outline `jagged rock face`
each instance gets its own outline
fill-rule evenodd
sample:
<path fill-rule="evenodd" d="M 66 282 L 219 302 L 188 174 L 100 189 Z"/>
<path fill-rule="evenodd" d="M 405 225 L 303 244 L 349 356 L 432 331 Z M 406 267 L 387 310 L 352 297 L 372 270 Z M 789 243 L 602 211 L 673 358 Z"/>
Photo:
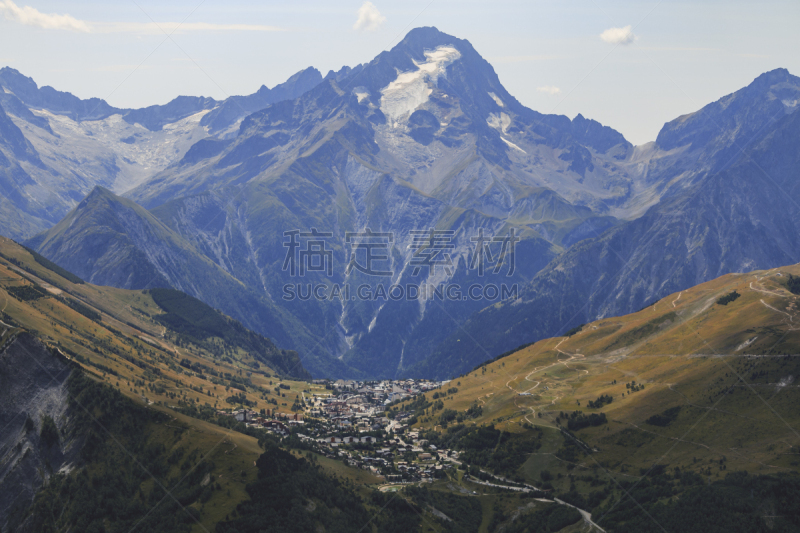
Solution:
<path fill-rule="evenodd" d="M 392 49 L 366 64 L 329 73 L 321 83 L 313 72 L 301 73 L 291 80 L 295 87 L 311 87 L 299 97 L 279 102 L 242 118 L 235 134 L 216 123 L 229 117 L 236 100 L 189 117 L 218 135 L 200 140 L 125 195 L 151 211 L 110 229 L 99 242 L 92 233 L 54 230 L 31 241 L 46 257 L 72 263 L 79 273 L 96 282 L 135 287 L 146 280 L 125 275 L 133 263 L 231 315 L 280 344 L 300 351 L 308 368 L 315 374 L 392 377 L 414 371 L 438 377 L 452 375 L 517 344 L 560 333 L 574 322 L 635 310 L 649 299 L 725 272 L 784 262 L 796 248 L 791 238 L 774 234 L 794 230 L 793 210 L 775 213 L 767 189 L 727 174 L 760 141 L 765 162 L 776 158 L 777 140 L 766 142 L 775 117 L 782 125 L 797 110 L 799 80 L 781 69 L 764 75 L 746 88 L 666 125 L 655 143 L 634 148 L 618 132 L 579 115 L 573 119 L 528 110 L 504 89 L 493 69 L 468 42 L 429 28 L 418 28 Z M 512 227 L 519 237 L 514 274 L 492 282 L 528 285 L 521 299 L 503 306 L 484 301 L 324 299 L 284 299 L 286 284 L 370 286 L 414 283 L 440 287 L 489 282 L 469 268 L 477 232 L 502 236 Z M 312 231 L 324 232 L 333 265 L 330 272 L 309 272 L 301 280 L 286 270 L 287 231 Z M 379 280 L 350 269 L 348 234 L 368 230 L 392 235 L 385 267 L 391 274 Z M 414 230 L 452 231 L 448 252 L 453 268 L 413 274 Z M 210 264 L 247 290 L 208 291 L 193 268 Z M 271 320 L 248 318 L 252 306 L 234 306 L 226 292 L 259 299 Z M 765 227 L 770 228 L 755 246 L 737 246 L 742 236 Z M 171 242 L 169 254 L 156 241 L 168 235 Z M 465 327 L 479 344 L 462 342 Z M 786 122 L 785 142 L 793 138 L 793 125 Z M 790 177 L 793 162 L 779 170 Z M 733 213 L 747 205 L 746 218 Z M 70 220 L 87 210 L 79 207 Z"/>
<path fill-rule="evenodd" d="M 211 98 L 181 96 L 166 104 L 139 109 L 118 109 L 97 98 L 85 100 L 49 87 L 38 87 L 35 82 L 7 66 L 0 71 L 0 194 L 0 219 L 5 235 L 15 238 L 29 237 L 51 226 L 59 220 L 97 185 L 121 193 L 141 183 L 151 176 L 183 158 L 191 146 L 208 137 L 221 139 L 234 134 L 244 116 L 285 98 L 294 98 L 321 82 L 322 75 L 314 68 L 304 70 L 272 89 L 263 86 L 253 95 L 231 97 L 221 102 Z"/>
<path fill-rule="evenodd" d="M 236 132 L 235 128 L 245 116 L 265 108 L 273 103 L 296 98 L 316 86 L 323 80 L 319 71 L 313 67 L 309 68 L 299 72 L 291 77 L 285 82 L 270 89 L 263 85 L 256 93 L 246 96 L 233 96 L 220 103 L 201 119 L 201 125 L 206 127 L 211 135 L 235 136 Z"/>
<path fill-rule="evenodd" d="M 6 522 L 15 509 L 25 510 L 32 501 L 35 494 L 47 479 L 55 473 L 69 470 L 77 466 L 81 443 L 67 438 L 70 415 L 67 399 L 67 382 L 73 370 L 65 360 L 52 354 L 46 347 L 28 333 L 19 336 L 0 350 L 0 425 L 3 429 L 0 433 L 0 527 L 6 530 Z M 48 445 L 42 437 L 43 417 L 50 417 L 55 423 L 60 435 L 58 442 Z"/>
<path fill-rule="evenodd" d="M 372 231 L 392 234 L 390 277 L 380 283 L 468 284 L 483 281 L 467 269 L 478 231 L 501 235 L 513 226 L 521 237 L 515 276 L 494 281 L 512 284 L 528 280 L 560 250 L 594 229 L 605 229 L 618 222 L 607 214 L 611 206 L 625 200 L 632 180 L 620 163 L 632 147 L 619 133 L 586 119 L 541 115 L 522 106 L 504 89 L 490 65 L 466 42 L 429 27 L 413 31 L 395 48 L 365 65 L 336 73 L 298 99 L 281 102 L 244 119 L 237 137 L 224 144 L 205 143 L 181 161 L 130 192 L 128 196 L 141 203 L 208 257 L 249 286 L 258 287 L 277 302 L 285 284 L 294 282 L 282 269 L 286 252 L 283 231 L 314 228 L 329 233 L 336 268 L 331 276 L 306 275 L 309 283 L 378 283 L 347 269 L 347 232 Z M 458 302 L 409 301 L 304 301 L 278 302 L 321 339 L 314 348 L 322 357 L 337 358 L 368 375 L 395 376 L 425 357 L 431 348 L 467 316 L 487 304 L 471 300 Z M 451 230 L 453 271 L 415 278 L 407 267 L 413 253 L 414 230 Z"/>
<path fill-rule="evenodd" d="M 524 343 L 560 334 L 576 325 L 600 318 L 633 312 L 662 297 L 728 273 L 771 268 L 800 261 L 800 194 L 797 187 L 800 157 L 800 116 L 782 103 L 788 110 L 778 109 L 774 126 L 765 129 L 741 151 L 732 164 L 726 164 L 720 172 L 709 173 L 682 192 L 664 200 L 640 218 L 609 230 L 600 236 L 583 241 L 553 261 L 526 287 L 518 301 L 486 310 L 468 320 L 463 328 L 482 341 L 482 348 L 466 341 L 460 331 L 440 345 L 428 365 L 418 371 L 446 375 L 448 362 L 467 360 L 477 365 L 485 357 L 484 348 L 497 354 Z M 776 87 L 785 87 L 785 76 L 780 72 L 761 76 L 754 85 L 721 100 L 730 104 L 749 94 L 767 78 L 777 83 L 763 87 L 766 97 L 757 98 L 755 104 L 770 102 Z M 737 123 L 741 129 L 758 129 L 744 119 L 749 116 L 759 122 L 765 120 L 759 113 L 753 114 L 745 105 L 739 105 L 734 115 L 714 118 L 717 123 Z M 681 142 L 696 144 L 699 134 L 686 127 Z M 700 116 L 719 111 L 716 103 L 692 116 Z M 664 138 L 670 138 L 676 129 L 675 122 L 665 126 Z M 697 118 L 700 129 L 708 128 L 707 120 Z M 797 95 L 797 79 L 792 77 L 793 95 Z M 731 154 L 730 145 L 724 145 L 718 150 Z"/>
<path fill-rule="evenodd" d="M 43 185 L 37 178 L 49 181 L 54 178 L 53 174 L 43 163 L 35 148 L 8 114 L 0 106 L 0 224 L 11 235 L 30 233 L 39 231 L 58 221 L 58 214 L 51 214 L 50 209 L 53 202 L 58 203 L 59 199 L 49 200 L 56 196 Z"/>
<path fill-rule="evenodd" d="M 777 69 L 761 75 L 749 85 L 714 102 L 693 113 L 679 117 L 667 123 L 659 133 L 655 142 L 637 148 L 626 163 L 627 169 L 637 177 L 634 183 L 632 198 L 620 209 L 613 209 L 611 214 L 623 218 L 636 218 L 664 198 L 679 194 L 711 174 L 718 173 L 737 162 L 743 153 L 775 128 L 781 118 L 797 111 L 800 100 L 800 79 L 784 69 Z"/>
<path fill-rule="evenodd" d="M 452 206 L 478 209 L 488 214 L 506 217 L 513 211 L 518 216 L 530 216 L 525 201 L 532 189 L 546 188 L 555 192 L 566 205 L 587 206 L 600 215 L 627 199 L 632 178 L 620 163 L 632 147 L 618 132 L 578 115 L 573 122 L 563 116 L 543 115 L 522 106 L 505 90 L 491 66 L 465 41 L 442 33 L 434 28 L 422 28 L 412 31 L 399 45 L 369 63 L 345 73 L 329 76 L 325 82 L 292 103 L 288 101 L 248 117 L 230 146 L 203 159 L 194 159 L 190 167 L 168 169 L 129 194 L 149 209 L 180 196 L 273 177 L 275 173 L 340 138 L 342 147 L 380 171 Z"/>
<path fill-rule="evenodd" d="M 270 338 L 279 346 L 312 345 L 315 341 L 303 324 L 286 314 L 261 292 L 249 288 L 197 250 L 187 241 L 146 210 L 129 200 L 118 197 L 106 189 L 97 187 L 60 223 L 28 243 L 86 281 L 100 285 L 110 285 L 128 289 L 142 289 L 158 287 L 172 287 L 190 294 L 237 319 L 248 328 Z M 338 368 L 335 361 L 323 367 L 332 372 Z"/>

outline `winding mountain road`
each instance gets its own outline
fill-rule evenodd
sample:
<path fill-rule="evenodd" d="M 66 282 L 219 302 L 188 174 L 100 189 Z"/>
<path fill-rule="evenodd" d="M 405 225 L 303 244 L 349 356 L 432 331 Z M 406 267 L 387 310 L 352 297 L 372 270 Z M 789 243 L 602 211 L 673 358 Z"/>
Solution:
<path fill-rule="evenodd" d="M 749 285 L 750 290 L 761 293 L 786 299 L 790 297 L 779 292 L 766 290 L 759 282 L 760 288 L 754 287 L 754 283 L 756 283 L 767 276 L 757 277 L 756 282 L 750 282 Z M 768 304 L 763 299 L 759 299 L 760 303 L 767 308 L 783 315 L 789 318 L 789 322 L 793 323 L 793 317 L 791 314 L 776 308 Z M 789 326 L 790 331 L 794 331 L 797 329 Z"/>
<path fill-rule="evenodd" d="M 776 312 L 780 313 L 789 317 L 790 322 L 794 321 L 793 320 L 793 316 L 788 313 L 779 310 L 773 307 L 768 304 L 762 299 L 760 299 L 760 302 L 766 307 Z"/>

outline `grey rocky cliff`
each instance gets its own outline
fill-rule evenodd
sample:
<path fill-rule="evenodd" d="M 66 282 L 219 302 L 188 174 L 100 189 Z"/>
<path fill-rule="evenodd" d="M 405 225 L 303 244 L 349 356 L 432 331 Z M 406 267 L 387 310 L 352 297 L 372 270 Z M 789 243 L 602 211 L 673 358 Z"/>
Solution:
<path fill-rule="evenodd" d="M 0 526 L 5 531 L 7 522 L 14 510 L 26 510 L 40 487 L 55 473 L 68 471 L 78 466 L 82 440 L 70 438 L 70 411 L 68 399 L 67 382 L 74 369 L 64 358 L 54 354 L 38 340 L 28 333 L 21 333 L 0 350 L 0 443 Z M 52 418 L 59 432 L 58 442 L 49 446 L 41 438 L 42 421 L 45 416 Z"/>

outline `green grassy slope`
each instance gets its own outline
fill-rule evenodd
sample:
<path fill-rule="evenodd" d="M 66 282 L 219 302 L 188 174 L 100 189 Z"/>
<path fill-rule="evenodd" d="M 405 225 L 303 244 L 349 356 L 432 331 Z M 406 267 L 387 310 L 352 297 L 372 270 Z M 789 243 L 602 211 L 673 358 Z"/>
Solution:
<path fill-rule="evenodd" d="M 169 313 L 156 303 L 150 291 L 135 291 L 96 286 L 89 283 L 75 283 L 38 263 L 26 249 L 7 239 L 0 238 L 0 310 L 5 323 L 31 332 L 94 375 L 136 400 L 180 408 L 200 408 L 206 406 L 228 408 L 241 404 L 226 401 L 229 397 L 242 395 L 254 409 L 268 408 L 293 414 L 290 407 L 310 385 L 293 381 L 291 376 L 307 376 L 295 353 L 277 348 L 268 340 L 243 328 L 240 324 L 197 301 L 176 291 L 164 291 L 168 295 L 178 295 L 183 305 L 177 306 Z M 279 395 L 274 389 L 280 382 L 290 386 Z M 216 325 L 216 329 L 206 330 L 209 324 Z"/>
<path fill-rule="evenodd" d="M 25 522 L 34 531 L 79 530 L 83 531 L 128 530 L 135 526 L 150 531 L 210 531 L 248 497 L 244 487 L 256 479 L 255 461 L 263 451 L 254 437 L 181 413 L 242 406 L 241 397 L 254 409 L 270 409 L 294 415 L 291 405 L 302 400 L 302 391 L 314 389 L 309 383 L 284 378 L 293 365 L 293 376 L 305 373 L 295 354 L 277 349 L 270 341 L 243 328 L 239 323 L 176 291 L 163 291 L 172 298 L 172 305 L 159 298 L 164 310 L 149 291 L 134 291 L 94 286 L 36 259 L 26 248 L 0 237 L 0 346 L 5 346 L 23 332 L 30 332 L 81 371 L 69 383 L 70 419 L 61 438 L 82 443 L 81 463 L 71 475 L 51 478 L 30 509 L 19 506 L 8 524 Z M 179 318 L 174 329 L 166 317 Z M 225 400 L 236 395 L 235 404 Z M 289 386 L 276 392 L 277 385 Z"/>
<path fill-rule="evenodd" d="M 797 296 L 788 289 L 789 275 L 800 276 L 800 265 L 726 276 L 665 298 L 638 313 L 591 322 L 571 336 L 543 340 L 509 354 L 457 378 L 421 403 L 397 406 L 416 412 L 415 425 L 442 445 L 459 449 L 467 462 L 568 495 L 578 502 L 621 530 L 627 530 L 615 509 L 630 487 L 650 487 L 662 503 L 698 484 L 713 484 L 712 491 L 733 491 L 737 483 L 724 481 L 730 472 L 747 471 L 751 482 L 769 487 L 774 482 L 790 491 L 794 480 L 782 485 L 773 477 L 800 471 L 797 450 L 800 443 L 800 413 L 796 410 L 800 396 L 795 380 L 800 371 L 800 334 Z M 470 440 L 481 425 L 493 428 L 494 440 L 483 446 L 484 456 L 470 450 Z M 766 475 L 765 481 L 757 481 L 752 475 Z"/>
<path fill-rule="evenodd" d="M 308 348 L 317 344 L 317 338 L 309 333 L 303 323 L 275 305 L 260 289 L 251 289 L 200 252 L 187 240 L 142 207 L 101 187 L 97 187 L 59 223 L 27 242 L 28 246 L 84 280 L 95 284 L 129 289 L 172 288 L 182 290 L 235 318 L 249 329 L 274 340 L 279 346 Z"/>

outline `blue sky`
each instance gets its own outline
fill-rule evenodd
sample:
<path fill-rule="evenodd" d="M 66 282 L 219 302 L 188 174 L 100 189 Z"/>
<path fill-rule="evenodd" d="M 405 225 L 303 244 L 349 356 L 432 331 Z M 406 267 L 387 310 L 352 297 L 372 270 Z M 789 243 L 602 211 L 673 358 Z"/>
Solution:
<path fill-rule="evenodd" d="M 619 130 L 635 145 L 654 140 L 664 122 L 693 111 L 749 83 L 760 73 L 782 66 L 800 75 L 800 34 L 795 27 L 800 19 L 800 1 L 749 2 L 700 0 L 695 2 L 576 0 L 565 1 L 375 0 L 365 8 L 363 0 L 328 2 L 149 1 L 89 2 L 22 0 L 0 0 L 0 64 L 14 67 L 38 82 L 84 97 L 101 97 L 118 107 L 137 107 L 166 102 L 180 94 L 212 96 L 220 99 L 233 94 L 251 94 L 263 84 L 271 87 L 307 66 L 314 66 L 323 72 L 371 60 L 376 54 L 395 45 L 410 28 L 429 25 L 469 41 L 494 67 L 508 91 L 533 110 L 575 116 L 578 112 Z M 164 34 L 184 22 L 169 38 Z M 362 24 L 356 24 L 361 9 Z"/>

